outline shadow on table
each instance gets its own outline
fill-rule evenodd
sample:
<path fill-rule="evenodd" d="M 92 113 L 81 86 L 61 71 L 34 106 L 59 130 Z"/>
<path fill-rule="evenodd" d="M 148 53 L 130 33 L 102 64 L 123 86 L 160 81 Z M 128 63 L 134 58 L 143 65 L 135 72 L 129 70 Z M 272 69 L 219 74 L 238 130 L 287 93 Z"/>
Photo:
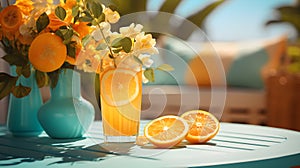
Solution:
<path fill-rule="evenodd" d="M 55 164 L 72 163 L 82 161 L 100 161 L 112 156 L 117 155 L 126 155 L 130 156 L 129 153 L 131 149 L 134 145 L 133 143 L 125 143 L 117 146 L 113 146 L 113 144 L 96 144 L 91 146 L 79 145 L 73 145 L 78 141 L 86 140 L 84 138 L 76 139 L 52 139 L 47 137 L 31 138 L 12 137 L 8 137 L 8 135 L 0 136 L 0 166 L 6 166 L 17 165 L 28 162 L 42 161 L 43 160 L 53 158 L 61 158 L 61 160 L 48 164 L 50 165 Z"/>

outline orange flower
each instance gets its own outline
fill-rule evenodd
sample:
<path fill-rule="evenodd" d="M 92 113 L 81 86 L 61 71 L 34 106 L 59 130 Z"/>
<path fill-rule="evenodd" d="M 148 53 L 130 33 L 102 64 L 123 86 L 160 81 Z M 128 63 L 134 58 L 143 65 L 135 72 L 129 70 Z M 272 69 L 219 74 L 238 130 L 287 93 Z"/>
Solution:
<path fill-rule="evenodd" d="M 77 3 L 77 1 L 75 0 L 67 0 L 65 4 L 64 3 L 63 8 L 67 9 L 65 10 L 69 9 L 72 9 L 74 5 L 75 6 Z"/>
<path fill-rule="evenodd" d="M 55 31 L 56 30 L 60 28 L 58 27 L 70 25 L 70 22 L 71 24 L 73 18 L 72 15 L 72 10 L 70 9 L 65 9 L 66 11 L 66 17 L 63 21 L 58 18 L 55 14 L 56 13 L 51 13 L 48 15 L 50 22 L 48 26 L 48 28 L 49 28 Z"/>
<path fill-rule="evenodd" d="M 62 26 L 66 26 L 69 24 L 61 20 L 53 13 L 52 13 L 48 15 L 50 22 L 48 26 L 48 28 L 53 29 L 51 30 L 55 30 L 60 29 L 58 28 Z"/>
<path fill-rule="evenodd" d="M 31 12 L 33 9 L 33 3 L 32 1 L 24 0 L 16 0 L 15 6 L 16 5 L 21 10 L 24 15 L 29 16 Z"/>
<path fill-rule="evenodd" d="M 90 34 L 91 30 L 91 27 L 86 24 L 88 23 L 81 22 L 79 23 L 77 23 L 72 26 L 74 30 L 78 33 L 79 33 L 79 35 L 80 39 L 81 39 L 87 35 Z"/>

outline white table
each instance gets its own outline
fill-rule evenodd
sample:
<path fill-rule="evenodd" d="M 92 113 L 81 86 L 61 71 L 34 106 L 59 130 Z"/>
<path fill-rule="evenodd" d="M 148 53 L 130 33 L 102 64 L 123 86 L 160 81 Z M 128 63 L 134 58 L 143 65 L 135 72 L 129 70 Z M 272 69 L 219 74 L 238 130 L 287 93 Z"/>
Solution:
<path fill-rule="evenodd" d="M 111 167 L 193 167 L 272 167 L 290 167 L 300 165 L 300 132 L 260 126 L 242 124 L 222 123 L 219 134 L 206 144 L 192 145 L 184 142 L 178 147 L 170 149 L 158 149 L 150 145 L 142 147 L 130 143 L 116 144 L 104 144 L 102 137 L 102 129 L 101 122 L 94 122 L 85 137 L 81 139 L 51 139 L 45 133 L 39 137 L 27 138 L 13 137 L 8 134 L 5 127 L 0 127 L 0 167 L 4 166 L 16 168 L 17 167 L 27 168 L 42 167 L 56 168 L 67 167 L 84 167 L 88 168 Z M 142 121 L 141 128 L 149 121 Z"/>

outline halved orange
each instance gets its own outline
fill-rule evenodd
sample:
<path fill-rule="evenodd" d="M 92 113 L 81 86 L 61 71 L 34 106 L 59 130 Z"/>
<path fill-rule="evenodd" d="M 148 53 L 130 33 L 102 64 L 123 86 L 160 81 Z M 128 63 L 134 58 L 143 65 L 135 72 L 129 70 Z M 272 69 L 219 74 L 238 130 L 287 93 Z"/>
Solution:
<path fill-rule="evenodd" d="M 105 102 L 111 106 L 120 106 L 128 104 L 134 100 L 138 95 L 140 92 L 140 82 L 138 76 L 138 72 L 128 69 L 116 68 L 118 69 L 109 69 L 103 72 L 101 76 L 101 92 Z"/>
<path fill-rule="evenodd" d="M 62 66 L 66 59 L 67 53 L 67 49 L 65 45 L 60 37 L 52 33 L 45 33 L 37 36 L 33 41 L 29 49 L 28 57 L 33 66 L 38 70 L 44 72 L 50 72 L 54 71 L 58 69 Z"/>
<path fill-rule="evenodd" d="M 13 31 L 17 30 L 22 23 L 22 14 L 20 10 L 17 6 L 13 5 L 10 5 L 2 10 L 0 16 L 0 23 L 3 28 L 4 29 L 8 31 Z"/>
<path fill-rule="evenodd" d="M 186 112 L 180 116 L 187 121 L 190 127 L 190 128 L 187 135 L 186 135 L 185 139 L 191 143 L 204 143 L 210 140 L 211 139 L 218 133 L 220 125 L 218 120 L 210 113 L 206 111 L 200 110 L 194 110 Z"/>
<path fill-rule="evenodd" d="M 160 148 L 170 148 L 178 144 L 184 139 L 187 134 L 189 130 L 189 126 L 185 119 L 182 118 L 178 116 L 168 115 L 167 115 L 155 119 L 151 121 L 145 126 L 144 131 L 144 135 L 149 141 L 151 143 L 156 146 Z"/>

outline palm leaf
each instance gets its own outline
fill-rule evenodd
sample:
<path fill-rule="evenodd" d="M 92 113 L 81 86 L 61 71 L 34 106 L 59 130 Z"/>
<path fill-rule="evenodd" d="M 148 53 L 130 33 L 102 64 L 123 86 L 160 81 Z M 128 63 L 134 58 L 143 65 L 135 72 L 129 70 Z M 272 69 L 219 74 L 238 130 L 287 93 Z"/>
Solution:
<path fill-rule="evenodd" d="M 203 29 L 204 22 L 208 15 L 212 12 L 219 6 L 225 2 L 227 1 L 225 0 L 220 0 L 213 2 L 201 10 L 200 10 L 194 14 L 188 17 L 187 16 L 187 20 L 191 21 L 193 23 Z M 193 32 L 195 29 L 195 28 L 190 26 L 184 22 L 179 26 L 178 30 L 182 33 L 179 34 L 179 37 L 183 39 L 187 39 Z M 185 31 L 182 31 L 183 30 Z"/>
<path fill-rule="evenodd" d="M 117 7 L 117 11 L 122 15 L 130 14 L 136 12 L 146 11 L 147 9 L 147 0 L 105 0 L 108 1 L 112 1 L 115 6 Z M 227 0 L 218 0 L 211 3 L 207 6 L 205 8 L 201 9 L 191 16 L 190 15 L 187 19 L 201 28 L 203 28 L 203 25 L 206 18 L 210 13 L 214 11 L 215 7 L 216 8 L 224 2 Z M 174 13 L 182 1 L 183 0 L 165 0 L 161 7 L 160 6 L 159 12 L 166 12 L 171 14 Z M 179 37 L 179 38 L 186 39 L 190 36 L 195 29 L 190 27 L 184 23 L 176 28 L 175 29 L 175 35 Z M 164 23 L 160 23 L 160 21 L 159 17 L 160 17 L 159 13 L 151 19 L 154 23 L 152 23 L 148 26 L 160 24 L 167 24 L 166 20 L 168 20 L 168 18 L 164 18 Z M 156 37 L 157 37 L 157 33 L 151 33 Z M 169 28 L 170 31 L 174 28 Z M 165 25 L 169 27 L 169 24 Z M 171 16 L 172 15 L 170 15 L 169 20 Z M 146 26 L 148 25 L 143 25 Z"/>
<path fill-rule="evenodd" d="M 174 13 L 176 9 L 181 2 L 183 0 L 165 0 L 165 1 L 160 8 L 159 11 L 163 12 Z"/>
<path fill-rule="evenodd" d="M 116 7 L 117 7 L 117 11 L 122 15 L 130 14 L 133 13 L 137 12 L 146 11 L 147 0 L 111 0 Z"/>
<path fill-rule="evenodd" d="M 278 18 L 271 20 L 267 21 L 266 24 L 267 25 L 269 25 L 281 23 L 288 23 L 292 25 L 296 30 L 298 34 L 298 37 L 300 37 L 300 4 L 300 0 L 298 0 L 296 5 L 294 6 L 283 6 L 276 8 L 276 11 L 279 13 Z"/>

